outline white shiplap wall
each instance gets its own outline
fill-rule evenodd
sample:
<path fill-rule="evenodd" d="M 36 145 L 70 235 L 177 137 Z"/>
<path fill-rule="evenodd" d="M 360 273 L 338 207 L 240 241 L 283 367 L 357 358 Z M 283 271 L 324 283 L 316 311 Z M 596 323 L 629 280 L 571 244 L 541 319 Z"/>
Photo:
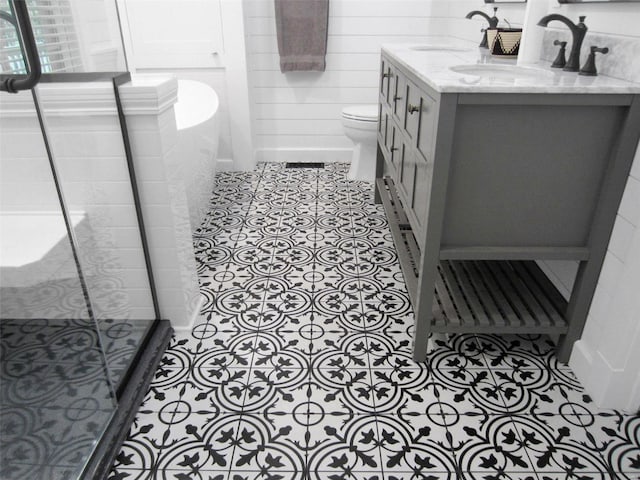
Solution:
<path fill-rule="evenodd" d="M 331 0 L 327 52 L 326 72 L 293 72 L 285 74 L 280 72 L 275 25 L 273 0 L 245 0 L 246 37 L 256 155 L 257 160 L 283 161 L 294 160 L 349 161 L 353 144 L 344 136 L 340 118 L 342 108 L 347 105 L 377 103 L 377 88 L 381 45 L 385 43 L 408 42 L 429 42 L 446 33 L 465 38 L 480 39 L 481 20 L 464 20 L 464 14 L 473 9 L 491 10 L 478 0 L 462 0 L 454 2 L 438 0 Z M 512 18 L 515 23 L 521 21 L 525 7 L 518 5 L 513 10 Z"/>

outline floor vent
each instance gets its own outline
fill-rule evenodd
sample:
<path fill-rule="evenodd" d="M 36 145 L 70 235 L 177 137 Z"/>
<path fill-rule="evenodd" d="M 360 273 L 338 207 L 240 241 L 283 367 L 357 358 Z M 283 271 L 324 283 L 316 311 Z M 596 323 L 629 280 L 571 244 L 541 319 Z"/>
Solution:
<path fill-rule="evenodd" d="M 324 168 L 325 163 L 321 162 L 287 162 L 286 164 L 286 168 L 318 168 L 316 169 Z"/>

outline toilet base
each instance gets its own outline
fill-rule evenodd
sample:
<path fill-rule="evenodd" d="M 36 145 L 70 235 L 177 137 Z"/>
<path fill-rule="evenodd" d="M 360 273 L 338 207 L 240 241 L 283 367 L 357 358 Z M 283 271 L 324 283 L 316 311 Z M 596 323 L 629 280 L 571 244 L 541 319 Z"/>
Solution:
<path fill-rule="evenodd" d="M 367 147 L 362 142 L 354 146 L 351 162 L 351 165 L 347 177 L 350 180 L 367 181 L 371 182 L 375 181 L 376 157 L 376 143 L 372 146 Z"/>

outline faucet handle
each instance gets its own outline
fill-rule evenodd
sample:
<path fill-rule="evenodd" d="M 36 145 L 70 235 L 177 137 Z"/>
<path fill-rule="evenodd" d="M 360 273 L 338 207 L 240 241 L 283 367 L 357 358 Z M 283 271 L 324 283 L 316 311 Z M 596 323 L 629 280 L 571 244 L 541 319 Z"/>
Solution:
<path fill-rule="evenodd" d="M 554 68 L 563 68 L 566 64 L 566 59 L 565 54 L 567 42 L 565 41 L 561 41 L 556 39 L 553 43 L 554 46 L 560 46 L 560 48 L 556 58 L 550 67 Z"/>
<path fill-rule="evenodd" d="M 607 47 L 603 47 L 591 46 L 589 55 L 584 65 L 579 72 L 580 75 L 593 76 L 597 76 L 597 71 L 595 63 L 595 54 L 598 53 L 606 54 L 610 51 Z"/>

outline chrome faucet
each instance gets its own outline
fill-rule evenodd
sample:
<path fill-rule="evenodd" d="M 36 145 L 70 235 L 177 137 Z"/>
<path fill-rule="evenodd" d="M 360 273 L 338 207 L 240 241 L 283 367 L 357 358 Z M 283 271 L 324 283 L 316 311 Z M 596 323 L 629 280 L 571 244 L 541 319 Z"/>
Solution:
<path fill-rule="evenodd" d="M 481 11 L 477 10 L 472 11 L 467 14 L 465 18 L 470 19 L 476 15 L 482 16 L 489 24 L 489 28 L 496 28 L 498 24 L 499 20 L 496 15 L 497 11 L 497 7 L 494 7 L 494 13 L 493 17 L 490 17 L 485 13 Z M 485 29 L 484 31 L 483 38 L 478 47 L 488 48 L 487 34 Z"/>
<path fill-rule="evenodd" d="M 550 14 L 543 17 L 537 24 L 540 26 L 546 27 L 550 21 L 559 21 L 565 24 L 570 30 L 572 34 L 572 45 L 567 62 L 563 69 L 565 71 L 572 71 L 577 72 L 580 68 L 580 52 L 583 41 L 587 31 L 587 26 L 583 23 L 586 16 L 579 16 L 579 24 L 575 24 L 569 19 L 559 14 Z"/>

